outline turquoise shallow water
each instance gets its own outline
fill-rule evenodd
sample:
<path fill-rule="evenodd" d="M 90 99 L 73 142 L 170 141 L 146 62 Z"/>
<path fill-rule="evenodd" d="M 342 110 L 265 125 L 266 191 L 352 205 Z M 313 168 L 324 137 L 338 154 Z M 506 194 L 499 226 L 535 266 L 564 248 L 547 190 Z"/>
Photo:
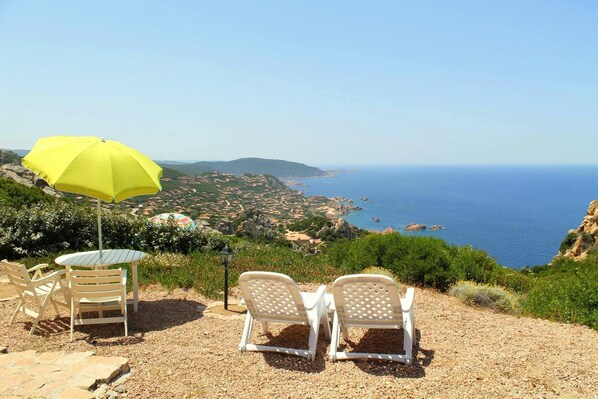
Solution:
<path fill-rule="evenodd" d="M 472 245 L 487 252 L 503 265 L 515 268 L 548 263 L 557 252 L 560 244 L 569 229 L 578 227 L 591 200 L 598 199 L 598 166 L 412 166 L 390 167 L 352 167 L 344 169 L 358 169 L 356 173 L 342 173 L 335 177 L 306 179 L 301 180 L 309 187 L 299 187 L 308 195 L 344 196 L 354 200 L 354 204 L 362 207 L 363 211 L 354 212 L 345 218 L 361 228 L 381 230 L 387 227 L 400 228 L 413 222 L 431 225 L 438 224 L 446 226 L 446 230 L 406 233 L 439 237 L 458 245 Z M 380 224 L 372 221 L 373 217 L 381 218 Z M 361 201 L 360 197 L 368 197 L 372 202 Z"/>

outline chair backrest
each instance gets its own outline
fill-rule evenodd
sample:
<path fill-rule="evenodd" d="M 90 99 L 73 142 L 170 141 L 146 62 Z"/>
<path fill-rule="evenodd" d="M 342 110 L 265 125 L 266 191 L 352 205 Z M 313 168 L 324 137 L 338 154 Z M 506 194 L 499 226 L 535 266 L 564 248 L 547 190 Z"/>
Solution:
<path fill-rule="evenodd" d="M 93 270 L 72 270 L 70 273 L 69 282 L 70 294 L 75 301 L 84 298 L 87 300 L 101 302 L 123 297 L 123 277 L 126 272 L 120 269 L 113 269 L 101 270 L 95 269 Z"/>
<path fill-rule="evenodd" d="M 27 291 L 35 293 L 35 289 L 31 286 L 31 279 L 28 272 L 26 268 L 23 264 L 15 263 L 2 260 L 1 264 L 5 271 L 7 275 L 9 282 L 14 286 L 17 291 L 19 297 L 23 291 Z"/>
<path fill-rule="evenodd" d="M 399 328 L 402 324 L 402 310 L 397 283 L 391 278 L 386 276 L 374 274 L 359 274 L 339 277 L 334 283 L 333 287 L 334 303 L 341 324 L 347 327 L 388 328 Z"/>
<path fill-rule="evenodd" d="M 283 274 L 270 272 L 244 272 L 239 279 L 239 286 L 244 300 L 248 310 L 255 320 L 261 321 L 278 322 L 298 324 L 309 324 L 309 321 L 300 291 L 296 284 L 290 277 Z"/>

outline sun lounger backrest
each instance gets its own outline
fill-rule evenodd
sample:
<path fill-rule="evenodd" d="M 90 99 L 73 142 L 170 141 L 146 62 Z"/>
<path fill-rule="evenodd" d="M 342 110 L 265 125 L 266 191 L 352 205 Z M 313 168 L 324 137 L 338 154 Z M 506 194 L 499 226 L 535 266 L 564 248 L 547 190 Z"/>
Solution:
<path fill-rule="evenodd" d="M 399 297 L 398 288 L 395 281 L 389 277 L 375 274 L 363 274 L 339 277 L 334 283 L 333 290 L 335 307 L 341 322 L 345 327 L 392 328 L 400 328 L 403 322 L 402 315 L 402 309 Z"/>
<path fill-rule="evenodd" d="M 259 321 L 282 322 L 292 322 L 296 324 L 309 324 L 309 322 L 300 291 L 294 281 L 289 277 L 283 274 L 268 272 L 246 272 L 241 275 L 239 279 L 239 284 L 242 295 L 248 310 L 252 314 L 253 318 Z"/>

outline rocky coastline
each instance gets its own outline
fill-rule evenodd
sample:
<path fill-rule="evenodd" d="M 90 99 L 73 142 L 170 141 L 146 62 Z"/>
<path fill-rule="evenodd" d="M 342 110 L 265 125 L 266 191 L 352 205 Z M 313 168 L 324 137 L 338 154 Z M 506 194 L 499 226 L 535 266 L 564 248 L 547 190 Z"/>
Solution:
<path fill-rule="evenodd" d="M 586 214 L 582 220 L 580 226 L 576 229 L 570 229 L 561 247 L 557 256 L 563 256 L 572 258 L 576 260 L 582 260 L 586 258 L 589 252 L 598 250 L 598 200 L 593 200 L 589 205 Z"/>

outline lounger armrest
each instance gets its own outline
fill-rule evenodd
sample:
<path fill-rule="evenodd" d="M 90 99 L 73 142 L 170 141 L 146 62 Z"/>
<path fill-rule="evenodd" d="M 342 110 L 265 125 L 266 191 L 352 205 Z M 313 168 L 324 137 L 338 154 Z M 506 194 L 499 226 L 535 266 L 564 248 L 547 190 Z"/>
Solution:
<path fill-rule="evenodd" d="M 53 272 L 49 274 L 44 277 L 30 281 L 35 285 L 41 285 L 59 278 L 59 276 L 67 274 L 65 270 L 59 270 Z"/>
<path fill-rule="evenodd" d="M 403 312 L 407 312 L 411 311 L 412 308 L 414 303 L 414 288 L 411 287 L 407 288 L 407 289 L 405 297 L 400 298 L 401 305 Z"/>
<path fill-rule="evenodd" d="M 325 301 L 326 287 L 325 285 L 321 285 L 317 290 L 315 293 L 310 293 L 308 301 L 304 296 L 304 303 L 306 310 L 310 310 L 316 307 L 320 301 Z"/>

